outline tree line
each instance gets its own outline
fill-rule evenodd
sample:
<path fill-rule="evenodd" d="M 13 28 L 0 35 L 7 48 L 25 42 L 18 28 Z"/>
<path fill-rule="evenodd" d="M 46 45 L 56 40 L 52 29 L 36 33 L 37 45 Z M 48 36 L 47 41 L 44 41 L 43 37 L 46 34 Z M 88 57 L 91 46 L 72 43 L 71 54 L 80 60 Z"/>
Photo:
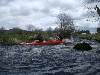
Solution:
<path fill-rule="evenodd" d="M 3 27 L 1 27 L 0 30 L 0 35 L 14 35 L 19 34 L 17 35 L 26 34 L 37 34 L 37 32 L 46 33 L 48 34 L 53 33 L 57 33 L 61 31 L 61 29 L 60 29 L 57 27 L 56 26 L 53 30 L 51 27 L 47 28 L 47 30 L 43 31 L 43 29 L 39 29 L 29 30 L 23 30 L 18 27 L 12 28 L 14 29 L 7 30 Z M 90 31 L 88 30 L 83 30 L 79 31 L 75 31 L 74 34 L 82 34 L 83 33 L 90 34 Z M 100 33 L 100 28 L 97 28 L 98 33 Z M 67 35 L 67 32 L 66 33 Z M 70 34 L 71 34 L 71 33 L 70 32 Z"/>
<path fill-rule="evenodd" d="M 28 35 L 29 34 L 36 34 L 38 32 L 50 34 L 48 33 L 56 33 L 60 32 L 61 34 L 64 38 L 73 36 L 79 34 L 85 33 L 90 34 L 90 31 L 88 30 L 84 30 L 80 31 L 76 29 L 79 29 L 75 26 L 74 21 L 72 18 L 64 13 L 62 13 L 57 16 L 57 21 L 55 22 L 58 26 L 59 27 L 55 27 L 53 30 L 51 27 L 48 27 L 44 32 L 43 29 L 38 29 L 33 25 L 31 24 L 27 25 L 27 30 L 22 30 L 21 28 L 17 27 L 14 28 L 9 30 L 5 30 L 7 29 L 3 27 L 0 28 L 0 35 L 14 35 L 18 34 L 19 35 L 24 34 Z"/>

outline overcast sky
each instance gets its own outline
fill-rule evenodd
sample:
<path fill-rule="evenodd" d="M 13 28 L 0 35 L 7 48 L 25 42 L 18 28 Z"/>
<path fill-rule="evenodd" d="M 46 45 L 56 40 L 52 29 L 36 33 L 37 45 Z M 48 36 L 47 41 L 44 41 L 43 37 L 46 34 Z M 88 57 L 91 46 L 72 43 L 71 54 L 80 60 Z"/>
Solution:
<path fill-rule="evenodd" d="M 53 27 L 51 28 L 53 29 L 58 26 L 55 22 L 57 21 L 57 15 L 59 15 L 61 13 L 65 13 L 67 15 L 71 16 L 71 17 L 74 21 L 75 26 L 79 26 L 82 29 L 88 29 L 92 32 L 95 32 L 97 27 L 100 27 L 100 19 L 99 21 L 100 16 L 99 16 L 94 8 L 97 5 L 100 9 L 100 1 L 98 0 L 99 1 L 94 0 L 94 3 L 93 0 L 0 0 L 0 27 L 5 27 L 7 29 L 11 29 L 15 27 L 18 27 L 25 30 L 26 28 L 27 30 L 27 25 L 31 24 L 38 28 L 43 28 L 41 29 L 45 30 L 49 27 Z M 92 9 L 90 9 L 86 8 L 88 7 Z M 90 13 L 93 12 L 95 13 Z"/>

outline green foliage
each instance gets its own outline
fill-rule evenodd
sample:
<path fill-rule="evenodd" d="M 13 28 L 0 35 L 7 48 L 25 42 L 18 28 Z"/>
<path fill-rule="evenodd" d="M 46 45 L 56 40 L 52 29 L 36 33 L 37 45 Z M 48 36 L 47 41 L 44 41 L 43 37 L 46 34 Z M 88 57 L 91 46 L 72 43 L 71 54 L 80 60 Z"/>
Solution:
<path fill-rule="evenodd" d="M 52 38 L 56 37 L 51 33 L 47 34 L 42 34 L 43 38 L 45 41 L 49 40 L 50 37 L 54 37 Z"/>
<path fill-rule="evenodd" d="M 33 39 L 28 37 L 33 36 L 34 37 L 36 35 L 37 37 L 37 34 L 32 34 L 29 35 L 25 34 L 17 35 L 19 34 L 16 35 L 0 35 L 0 42 L 3 44 L 7 45 L 11 45 L 18 44 L 20 42 L 17 43 L 16 40 L 24 42 L 29 41 L 29 42 L 33 42 L 34 40 L 34 38 Z M 44 34 L 40 34 L 42 35 L 44 40 L 48 40 L 49 37 L 54 37 L 53 34 L 49 34 L 43 33 Z"/>
<path fill-rule="evenodd" d="M 71 38 L 72 33 L 70 32 L 72 31 L 68 30 L 65 31 L 61 29 L 59 31 L 63 37 L 64 38 Z"/>
<path fill-rule="evenodd" d="M 74 38 L 78 38 L 85 39 L 97 39 L 95 38 L 100 39 L 100 34 L 79 34 L 76 36 L 74 36 Z"/>
<path fill-rule="evenodd" d="M 6 35 L 13 35 L 13 31 L 7 31 L 3 34 Z"/>
<path fill-rule="evenodd" d="M 3 41 L 7 41 L 9 38 L 9 36 L 7 35 L 0 35 L 0 39 L 5 40 Z"/>
<path fill-rule="evenodd" d="M 1 36 L 0 37 L 0 41 L 3 45 L 4 44 L 8 43 L 9 38 L 11 38 L 7 35 L 3 35 Z"/>
<path fill-rule="evenodd" d="M 48 32 L 41 30 L 43 29 L 36 29 L 33 31 L 29 31 L 23 30 L 17 27 L 14 28 L 9 30 L 5 30 L 4 28 L 1 28 L 0 33 L 0 43 L 7 45 L 12 45 L 10 44 L 14 45 L 12 44 L 18 44 L 20 41 L 25 42 L 27 41 L 32 42 L 34 41 L 34 36 L 37 35 L 35 36 L 39 35 L 36 33 L 40 32 L 43 37 L 44 40 L 48 40 L 49 37 L 54 37 L 52 33 L 48 34 L 46 33 Z M 28 37 L 32 36 L 31 37 L 31 38 Z M 17 43 L 17 41 L 18 41 L 18 42 Z"/>
<path fill-rule="evenodd" d="M 4 32 L 1 30 L 0 31 L 0 35 L 3 35 Z"/>

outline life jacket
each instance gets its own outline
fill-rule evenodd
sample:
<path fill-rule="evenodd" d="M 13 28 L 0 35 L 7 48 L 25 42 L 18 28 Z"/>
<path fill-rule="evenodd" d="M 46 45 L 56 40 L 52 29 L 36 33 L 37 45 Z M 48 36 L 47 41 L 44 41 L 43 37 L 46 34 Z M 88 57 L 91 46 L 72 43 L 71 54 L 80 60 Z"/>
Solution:
<path fill-rule="evenodd" d="M 40 34 L 38 37 L 37 35 L 37 40 L 39 40 L 39 42 L 43 42 L 43 38 Z"/>
<path fill-rule="evenodd" d="M 58 40 L 62 40 L 62 37 L 59 35 L 57 35 L 56 39 Z"/>

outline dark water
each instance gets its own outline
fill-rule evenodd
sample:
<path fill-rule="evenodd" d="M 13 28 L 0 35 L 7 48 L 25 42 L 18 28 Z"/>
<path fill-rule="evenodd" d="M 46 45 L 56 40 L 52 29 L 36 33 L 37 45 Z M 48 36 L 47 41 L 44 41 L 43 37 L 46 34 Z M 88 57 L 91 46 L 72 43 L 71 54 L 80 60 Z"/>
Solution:
<path fill-rule="evenodd" d="M 48 46 L 21 46 L 23 45 L 6 46 L 0 45 L 0 75 L 100 75 L 100 53 L 94 51 L 100 50 L 99 46 L 100 44 L 94 41 L 77 39 L 74 39 L 74 42 L 81 42 L 85 41 L 90 44 L 92 45 L 93 49 L 89 51 L 82 51 L 74 50 L 73 47 L 76 44 L 74 43 L 64 44 Z"/>

